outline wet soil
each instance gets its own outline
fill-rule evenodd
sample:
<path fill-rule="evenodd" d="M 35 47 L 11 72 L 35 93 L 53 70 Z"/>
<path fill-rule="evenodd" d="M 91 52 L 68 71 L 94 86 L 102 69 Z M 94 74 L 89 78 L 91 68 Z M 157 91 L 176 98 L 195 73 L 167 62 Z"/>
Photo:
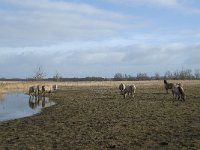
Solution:
<path fill-rule="evenodd" d="M 33 116 L 4 122 L 0 122 L 0 149 L 74 149 L 88 149 L 120 149 L 200 149 L 200 93 L 199 91 L 200 85 L 184 85 L 187 97 L 186 101 L 173 101 L 172 94 L 166 94 L 162 86 L 154 86 L 153 87 L 149 86 L 138 86 L 134 98 L 129 98 L 123 99 L 123 96 L 119 92 L 117 87 L 63 87 L 57 91 L 57 93 L 50 96 L 57 104 L 47 108 L 46 108 L 39 114 Z"/>

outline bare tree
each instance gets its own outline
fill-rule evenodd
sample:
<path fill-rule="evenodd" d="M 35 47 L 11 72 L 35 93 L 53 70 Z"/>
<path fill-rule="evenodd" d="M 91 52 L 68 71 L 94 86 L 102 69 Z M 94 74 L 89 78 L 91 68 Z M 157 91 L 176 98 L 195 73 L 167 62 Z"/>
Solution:
<path fill-rule="evenodd" d="M 136 76 L 137 80 L 146 80 L 150 79 L 146 73 L 137 73 L 137 78 Z"/>
<path fill-rule="evenodd" d="M 44 79 L 45 75 L 46 76 L 42 67 L 40 66 L 35 70 L 33 78 L 36 80 L 40 80 Z"/>
<path fill-rule="evenodd" d="M 155 80 L 160 80 L 160 74 L 159 73 L 155 73 Z"/>
<path fill-rule="evenodd" d="M 57 82 L 60 81 L 60 80 L 62 77 L 57 71 L 53 77 L 53 80 Z"/>
<path fill-rule="evenodd" d="M 183 79 L 181 80 L 188 79 L 192 79 L 193 78 L 192 71 L 191 69 L 182 69 L 179 74 L 179 79 Z"/>
<path fill-rule="evenodd" d="M 200 79 L 200 69 L 196 69 L 194 73 L 195 80 L 196 79 Z"/>
<path fill-rule="evenodd" d="M 116 73 L 114 76 L 114 80 L 118 81 L 123 80 L 123 75 L 120 73 Z"/>
<path fill-rule="evenodd" d="M 173 77 L 172 73 L 169 71 L 167 71 L 164 76 L 165 79 L 172 79 Z"/>
<path fill-rule="evenodd" d="M 176 70 L 178 71 L 174 71 L 172 77 L 172 78 L 177 80 L 180 79 L 181 75 L 180 71 Z M 182 76 L 182 78 L 183 78 L 183 77 Z"/>

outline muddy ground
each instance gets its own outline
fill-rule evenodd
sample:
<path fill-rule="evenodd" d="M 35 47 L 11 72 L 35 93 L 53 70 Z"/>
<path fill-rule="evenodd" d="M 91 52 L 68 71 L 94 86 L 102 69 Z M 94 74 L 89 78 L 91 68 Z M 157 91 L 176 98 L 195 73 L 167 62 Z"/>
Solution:
<path fill-rule="evenodd" d="M 151 87 L 150 85 L 146 86 L 137 86 L 135 98 L 129 98 L 123 99 L 123 96 L 119 94 L 117 87 L 64 87 L 60 87 L 57 93 L 52 95 L 51 99 L 55 100 L 57 104 L 51 107 L 45 108 L 41 113 L 34 116 L 4 122 L 0 122 L 0 149 L 74 149 L 86 150 L 105 149 L 191 149 L 200 149 L 200 84 L 194 85 L 184 85 L 187 97 L 186 101 L 173 101 L 172 94 L 166 94 L 163 88 L 163 86 L 159 85 Z"/>

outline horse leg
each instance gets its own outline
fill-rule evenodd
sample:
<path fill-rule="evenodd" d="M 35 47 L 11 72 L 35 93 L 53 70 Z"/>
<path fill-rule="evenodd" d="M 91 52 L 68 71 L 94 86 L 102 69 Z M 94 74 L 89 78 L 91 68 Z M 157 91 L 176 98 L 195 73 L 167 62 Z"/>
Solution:
<path fill-rule="evenodd" d="M 178 95 L 178 100 L 180 100 L 180 95 Z"/>
<path fill-rule="evenodd" d="M 126 92 L 124 90 L 123 96 L 125 100 L 126 97 Z"/>
<path fill-rule="evenodd" d="M 166 92 L 168 95 L 168 89 L 165 85 Z"/>
<path fill-rule="evenodd" d="M 179 96 L 180 95 L 176 94 L 176 99 L 179 100 Z"/>
<path fill-rule="evenodd" d="M 174 94 L 172 90 L 172 96 L 174 99 Z"/>
<path fill-rule="evenodd" d="M 123 90 L 121 90 L 121 95 L 123 95 Z"/>
<path fill-rule="evenodd" d="M 133 97 L 134 97 L 133 92 L 134 91 L 130 92 L 130 96 Z"/>

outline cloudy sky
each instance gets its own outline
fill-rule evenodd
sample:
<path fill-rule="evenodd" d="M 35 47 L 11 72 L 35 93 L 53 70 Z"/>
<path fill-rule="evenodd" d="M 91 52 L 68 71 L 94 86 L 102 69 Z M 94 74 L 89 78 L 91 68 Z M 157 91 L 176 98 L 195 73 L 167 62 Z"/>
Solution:
<path fill-rule="evenodd" d="M 137 73 L 146 73 L 151 76 L 158 72 L 162 75 L 167 71 L 175 71 L 183 68 L 192 70 L 199 69 L 200 63 L 200 0 L 0 0 L 0 77 L 13 78 L 27 78 L 33 76 L 38 67 L 42 67 L 47 77 L 52 77 L 57 72 L 64 77 L 84 77 L 91 76 L 112 77 L 117 73 L 124 73 L 132 75 L 137 75 Z"/>

